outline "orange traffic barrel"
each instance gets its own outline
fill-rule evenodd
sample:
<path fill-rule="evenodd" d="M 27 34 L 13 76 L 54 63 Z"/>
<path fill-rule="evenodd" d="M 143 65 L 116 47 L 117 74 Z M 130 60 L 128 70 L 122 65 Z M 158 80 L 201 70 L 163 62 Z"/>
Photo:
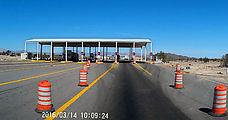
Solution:
<path fill-rule="evenodd" d="M 90 60 L 88 60 L 88 61 L 90 65 Z"/>
<path fill-rule="evenodd" d="M 98 60 L 96 58 L 96 64 L 98 64 Z"/>
<path fill-rule="evenodd" d="M 83 64 L 83 70 L 86 70 L 87 72 L 87 64 Z"/>
<path fill-rule="evenodd" d="M 115 64 L 117 64 L 117 59 L 115 57 Z"/>
<path fill-rule="evenodd" d="M 174 87 L 177 88 L 183 88 L 183 73 L 179 72 L 176 72 L 175 75 L 175 82 Z"/>
<path fill-rule="evenodd" d="M 52 112 L 56 110 L 53 107 L 52 101 L 51 98 L 51 84 L 46 80 L 41 81 L 38 85 L 38 97 L 37 108 L 34 110 L 39 113 L 46 112 Z"/>
<path fill-rule="evenodd" d="M 78 86 L 88 86 L 87 81 L 87 71 L 85 70 L 80 70 L 80 75 L 79 82 Z"/>
<path fill-rule="evenodd" d="M 136 60 L 135 57 L 136 53 L 134 52 L 133 51 L 134 61 L 133 59 L 133 64 L 136 64 Z"/>
<path fill-rule="evenodd" d="M 88 62 L 85 64 L 87 65 L 87 69 L 91 68 L 90 67 L 90 63 Z"/>
<path fill-rule="evenodd" d="M 226 103 L 227 93 L 227 89 L 225 85 L 224 84 L 221 84 L 217 85 L 214 89 L 214 98 L 212 112 L 210 114 L 213 116 L 220 117 L 225 116 L 227 115 L 226 108 Z"/>
<path fill-rule="evenodd" d="M 180 72 L 180 64 L 176 64 L 176 71 L 179 72 Z"/>

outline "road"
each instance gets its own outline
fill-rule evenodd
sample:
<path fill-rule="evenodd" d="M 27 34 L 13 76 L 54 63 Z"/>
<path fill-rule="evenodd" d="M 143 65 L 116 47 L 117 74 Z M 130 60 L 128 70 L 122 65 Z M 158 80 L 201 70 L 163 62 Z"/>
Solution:
<path fill-rule="evenodd" d="M 70 112 L 75 111 L 78 113 L 86 111 L 90 113 L 93 112 L 100 112 L 98 113 L 104 112 L 109 113 L 109 119 L 114 120 L 153 120 L 151 119 L 160 120 L 189 120 L 177 107 L 175 107 L 172 103 L 162 92 L 159 84 L 155 84 L 153 81 L 153 77 L 143 74 L 143 71 L 139 70 L 130 63 L 122 63 L 114 70 L 110 73 L 111 75 L 105 77 L 98 82 L 96 87 L 90 89 L 92 91 L 88 91 L 87 95 L 82 97 L 79 101 L 71 105 L 66 111 Z M 82 102 L 86 100 L 88 102 Z"/>
<path fill-rule="evenodd" d="M 142 63 L 138 64 L 144 69 L 130 63 L 121 63 L 113 67 L 112 68 L 112 63 L 94 64 L 91 67 L 88 72 L 88 83 L 90 86 L 86 88 L 77 86 L 79 76 L 79 72 L 82 68 L 82 64 L 67 64 L 61 65 L 57 64 L 52 67 L 42 63 L 38 63 L 42 66 L 46 66 L 47 67 L 33 68 L 38 66 L 36 65 L 28 67 L 28 65 L 17 66 L 17 69 L 21 69 L 23 70 L 9 70 L 13 68 L 0 67 L 0 70 L 8 70 L 0 72 L 0 115 L 2 120 L 21 119 L 43 119 L 41 114 L 35 113 L 37 98 L 37 86 L 40 81 L 47 80 L 52 84 L 52 95 L 53 105 L 56 111 L 71 113 L 77 113 L 77 119 L 81 120 L 82 119 L 81 113 L 105 113 L 110 120 L 186 120 L 190 119 L 197 120 L 211 120 L 216 119 L 206 113 L 199 110 L 199 108 L 210 108 L 213 95 L 213 91 L 211 91 L 216 84 L 211 82 L 199 80 L 197 77 L 190 75 L 184 75 L 185 82 L 185 88 L 180 90 L 174 89 L 168 85 L 173 84 L 174 72 L 172 69 L 162 67 L 157 65 L 153 65 Z M 227 117 L 215 118 L 219 120 L 225 120 Z M 60 116 L 59 116 L 54 119 L 60 119 Z M 69 102 L 68 106 L 64 105 Z M 15 80 L 17 82 L 10 83 Z M 75 99 L 73 101 L 70 102 L 71 99 Z M 23 68 L 31 68 L 29 69 L 22 69 Z"/>

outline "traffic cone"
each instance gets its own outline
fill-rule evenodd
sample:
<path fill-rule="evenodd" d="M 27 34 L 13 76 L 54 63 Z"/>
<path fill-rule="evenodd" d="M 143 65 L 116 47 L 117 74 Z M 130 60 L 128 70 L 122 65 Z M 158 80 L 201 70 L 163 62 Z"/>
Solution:
<path fill-rule="evenodd" d="M 214 98 L 212 112 L 208 113 L 211 115 L 217 117 L 222 117 L 227 115 L 226 106 L 227 90 L 226 86 L 224 84 L 221 84 L 217 85 L 214 89 Z"/>
<path fill-rule="evenodd" d="M 115 64 L 117 64 L 117 59 L 115 59 Z"/>
<path fill-rule="evenodd" d="M 184 88 L 183 87 L 183 73 L 179 72 L 176 72 L 175 77 L 175 82 L 174 87 L 178 89 Z"/>
<path fill-rule="evenodd" d="M 87 69 L 90 69 L 90 63 L 88 62 L 85 64 L 87 65 Z"/>
<path fill-rule="evenodd" d="M 87 71 L 85 70 L 80 70 L 80 75 L 79 82 L 78 86 L 88 86 L 87 81 Z"/>
<path fill-rule="evenodd" d="M 38 113 L 47 112 L 52 112 L 56 110 L 53 107 L 53 106 L 51 98 L 51 84 L 46 80 L 41 81 L 38 85 L 38 97 L 37 108 L 34 110 Z"/>
<path fill-rule="evenodd" d="M 98 64 L 98 60 L 96 58 L 96 64 Z"/>
<path fill-rule="evenodd" d="M 180 64 L 176 64 L 176 72 L 180 72 Z"/>

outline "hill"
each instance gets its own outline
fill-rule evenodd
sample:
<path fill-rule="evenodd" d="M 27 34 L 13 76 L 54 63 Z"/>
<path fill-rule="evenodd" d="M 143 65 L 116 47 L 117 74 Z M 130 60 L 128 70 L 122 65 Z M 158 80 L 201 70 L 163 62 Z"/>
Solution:
<path fill-rule="evenodd" d="M 172 53 L 165 53 L 167 59 L 178 60 L 182 60 L 191 59 L 195 59 L 195 58 L 181 55 L 177 55 Z"/>

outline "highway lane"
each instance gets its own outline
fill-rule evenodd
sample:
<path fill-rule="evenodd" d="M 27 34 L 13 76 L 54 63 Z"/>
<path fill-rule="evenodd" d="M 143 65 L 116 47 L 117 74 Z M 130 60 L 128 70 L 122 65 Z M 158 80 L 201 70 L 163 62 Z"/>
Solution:
<path fill-rule="evenodd" d="M 66 102 L 73 96 L 80 92 L 83 88 L 78 86 L 77 87 L 79 80 L 79 72 L 82 68 L 78 69 L 76 69 L 69 71 L 67 71 L 62 73 L 54 74 L 38 78 L 36 78 L 26 81 L 1 86 L 0 93 L 0 115 L 2 120 L 19 119 L 29 120 L 34 119 L 42 119 L 40 114 L 36 113 L 35 111 L 37 100 L 37 93 L 38 83 L 43 80 L 48 80 L 52 85 L 52 94 L 53 104 L 55 108 L 59 108 L 60 106 Z M 89 71 L 88 80 L 88 84 L 89 84 L 107 70 L 107 69 L 111 67 L 111 64 L 101 64 L 97 65 L 93 65 Z"/>
<path fill-rule="evenodd" d="M 86 112 L 90 113 L 92 112 L 105 113 L 109 113 L 109 119 L 114 120 L 175 120 L 188 120 L 189 118 L 172 103 L 166 96 L 162 91 L 159 82 L 152 82 L 157 79 L 156 74 L 160 74 L 159 71 L 154 71 L 152 76 L 150 75 L 144 74 L 145 72 L 129 63 L 120 63 L 117 67 L 110 71 L 109 75 L 105 76 L 94 86 L 84 95 L 78 100 L 73 103 L 70 107 L 65 110 L 67 112 L 78 112 L 78 119 L 82 119 L 80 115 L 81 112 Z"/>
<path fill-rule="evenodd" d="M 84 112 L 91 113 L 108 113 L 109 120 L 159 120 L 186 120 L 190 119 L 195 120 L 226 120 L 228 117 L 215 118 L 199 110 L 201 108 L 211 108 L 213 96 L 213 88 L 216 84 L 212 82 L 205 81 L 195 76 L 184 74 L 184 89 L 174 89 L 169 86 L 173 84 L 174 76 L 174 71 L 175 70 L 155 65 L 147 64 L 139 64 L 144 69 L 152 74 L 151 75 L 135 65 L 128 63 L 121 63 L 111 70 L 81 96 L 63 111 L 77 113 L 77 119 L 83 120 L 80 113 Z M 79 69 L 70 70 L 70 71 L 44 76 L 39 78 L 35 78 L 27 81 L 0 86 L 0 106 L 1 104 L 0 113 L 1 119 L 42 119 L 40 114 L 38 114 L 33 110 L 36 108 L 37 96 L 37 84 L 43 80 L 49 80 L 52 85 L 52 89 L 53 103 L 56 110 L 61 107 L 67 102 L 82 91 L 85 88 L 78 87 Z M 110 68 L 112 64 L 110 63 L 103 63 L 105 64 L 93 65 L 89 70 L 88 83 L 90 84 Z M 39 74 L 43 69 L 38 70 Z M 60 119 L 58 116 L 56 119 Z"/>
<path fill-rule="evenodd" d="M 164 67 L 158 64 L 159 65 L 143 64 L 138 64 L 140 65 L 145 69 L 153 73 L 155 71 L 159 71 L 159 74 L 152 74 L 158 78 L 153 81 L 159 83 L 164 94 L 182 111 L 191 119 L 194 120 L 227 120 L 228 116 L 224 117 L 214 117 L 209 115 L 207 111 L 210 111 L 212 107 L 214 94 L 214 87 L 220 83 L 218 82 L 209 81 L 203 78 L 190 74 L 185 74 L 183 75 L 184 87 L 183 89 L 175 89 L 170 86 L 174 84 L 175 74 L 175 69 Z"/>
<path fill-rule="evenodd" d="M 0 68 L 5 67 L 15 67 L 20 66 L 18 67 L 23 66 L 38 65 L 43 65 L 47 64 L 47 65 L 51 63 L 49 62 L 0 62 Z M 58 64 L 58 62 L 54 63 L 52 64 Z"/>
<path fill-rule="evenodd" d="M 23 64 L 17 63 L 19 64 L 4 65 L 0 65 L 0 72 L 9 71 L 16 71 L 18 69 L 33 69 L 39 67 L 47 67 L 52 65 L 49 63 L 35 63 L 27 64 Z M 53 63 L 53 67 L 54 66 L 64 65 L 62 63 Z M 75 63 L 66 63 L 69 64 L 77 64 Z"/>
<path fill-rule="evenodd" d="M 0 72 L 0 84 L 3 83 L 7 82 L 12 81 L 23 79 L 25 78 L 37 76 L 49 73 L 57 72 L 58 71 L 65 70 L 77 67 L 82 66 L 82 64 L 61 64 L 51 67 L 50 65 L 48 66 L 44 66 L 43 68 L 43 66 L 30 69 L 24 69 L 23 70 L 24 66 L 20 66 L 19 70 L 6 71 Z"/>

